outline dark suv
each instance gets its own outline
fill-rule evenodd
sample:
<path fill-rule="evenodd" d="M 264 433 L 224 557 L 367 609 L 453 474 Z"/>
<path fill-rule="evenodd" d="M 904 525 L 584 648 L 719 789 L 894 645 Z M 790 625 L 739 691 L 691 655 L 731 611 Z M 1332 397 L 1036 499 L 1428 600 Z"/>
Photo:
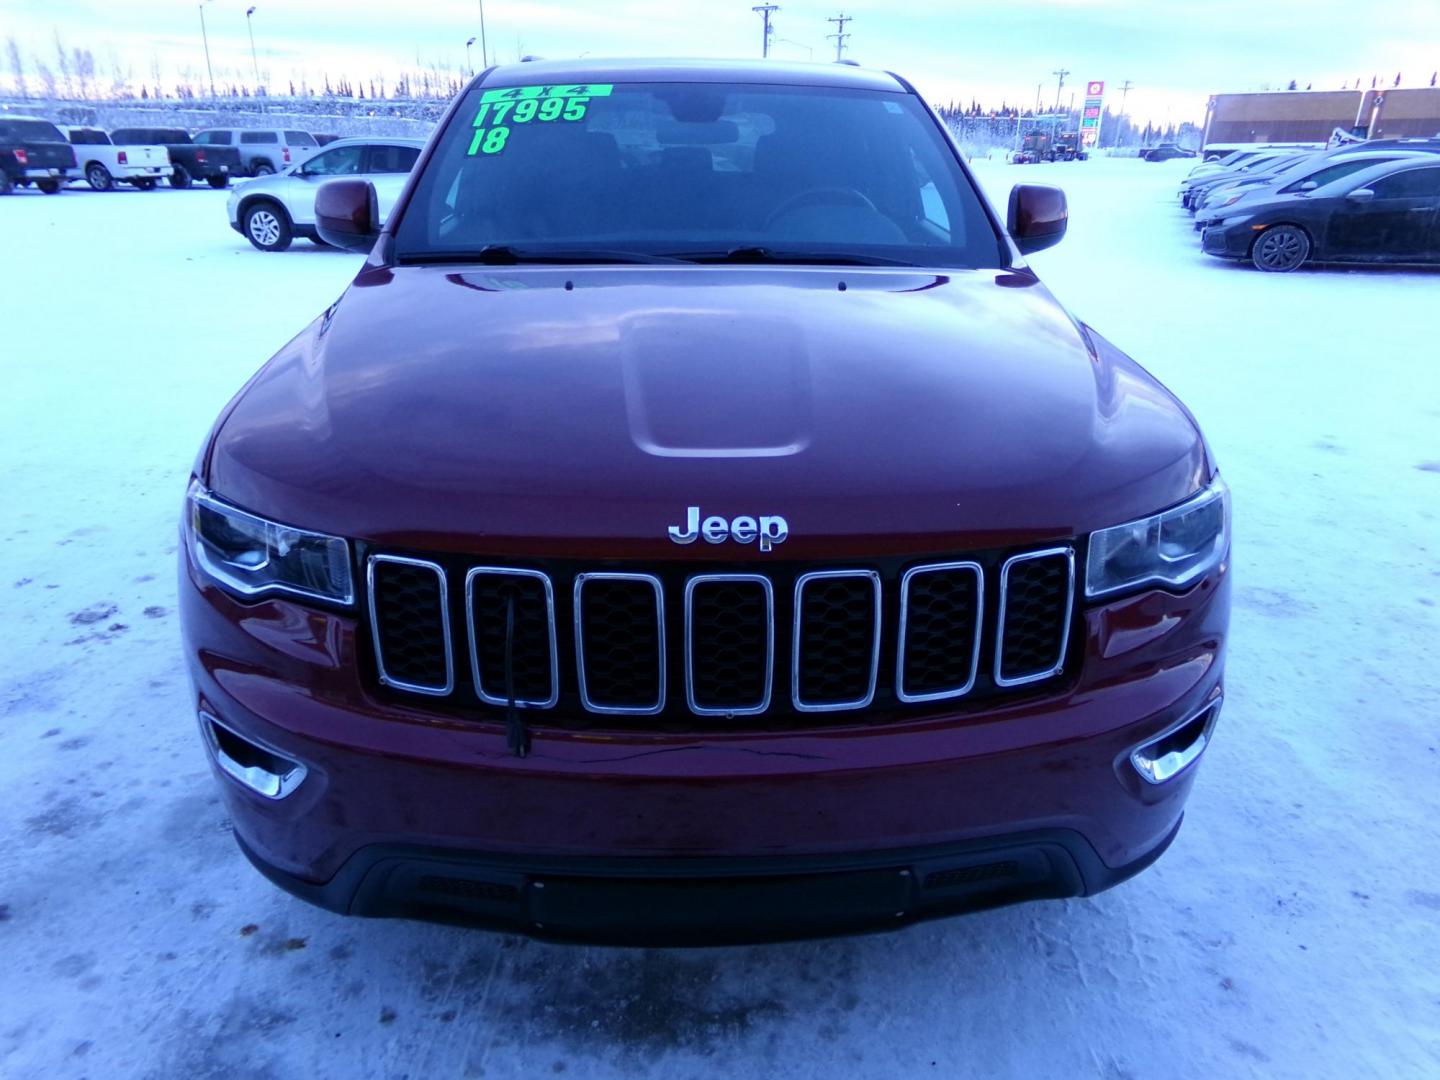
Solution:
<path fill-rule="evenodd" d="M 1022 899 L 1093 894 L 1145 868 L 1169 846 L 1220 709 L 1229 602 L 1229 497 L 1194 419 L 1162 385 L 1057 302 L 1023 259 L 1064 234 L 1065 198 L 1053 187 L 1016 187 L 1005 224 L 991 211 L 937 117 L 903 78 L 841 65 L 593 61 L 493 67 L 469 84 L 441 123 L 382 230 L 367 181 L 332 180 L 317 193 L 317 229 L 329 243 L 371 253 L 347 292 L 263 367 L 222 413 L 195 464 L 183 524 L 181 600 L 195 711 L 243 850 L 262 872 L 293 893 L 339 912 L 463 920 L 563 939 L 657 942 L 735 941 L 870 929 Z"/>

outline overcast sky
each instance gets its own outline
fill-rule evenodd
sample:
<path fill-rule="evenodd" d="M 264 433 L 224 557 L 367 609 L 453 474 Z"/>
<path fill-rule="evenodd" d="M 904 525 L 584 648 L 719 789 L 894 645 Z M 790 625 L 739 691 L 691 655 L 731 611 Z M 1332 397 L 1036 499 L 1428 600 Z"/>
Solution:
<path fill-rule="evenodd" d="M 1285 86 L 1291 78 L 1324 89 L 1380 74 L 1386 86 L 1402 71 L 1405 85 L 1426 85 L 1440 61 L 1440 0 L 1403 0 L 1373 5 L 1347 0 L 1267 3 L 1263 0 L 912 0 L 904 3 L 861 0 L 843 6 L 851 21 L 848 57 L 906 74 L 929 99 L 1020 103 L 1055 102 L 1057 68 L 1069 69 L 1063 101 L 1088 80 L 1133 81 L 1128 110 L 1139 119 L 1201 120 L 1210 92 Z M 315 84 L 327 73 L 356 80 L 434 65 L 460 73 L 466 65 L 465 40 L 479 31 L 478 0 L 256 0 L 253 26 L 261 73 L 277 86 L 305 75 Z M 491 59 L 513 61 L 521 51 L 546 56 L 758 56 L 761 20 L 750 8 L 759 0 L 610 0 L 483 0 Z M 146 82 L 157 65 L 166 83 L 186 74 L 203 83 L 199 5 L 193 0 L 0 0 L 0 35 L 17 37 L 27 61 L 36 53 L 54 68 L 56 31 L 68 46 L 92 50 L 106 82 L 116 62 Z M 833 59 L 834 3 L 783 2 L 775 17 L 774 55 L 790 59 Z M 244 0 L 206 0 L 205 17 L 217 81 L 253 81 Z"/>

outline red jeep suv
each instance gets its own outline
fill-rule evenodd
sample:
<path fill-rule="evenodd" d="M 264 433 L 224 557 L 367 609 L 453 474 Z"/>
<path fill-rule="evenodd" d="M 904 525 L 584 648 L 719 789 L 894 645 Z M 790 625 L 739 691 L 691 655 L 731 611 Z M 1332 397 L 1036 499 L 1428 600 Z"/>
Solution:
<path fill-rule="evenodd" d="M 183 521 L 182 611 L 196 715 L 243 850 L 264 875 L 300 897 L 343 913 L 457 920 L 569 940 L 669 943 L 761 940 L 881 928 L 1016 900 L 1095 894 L 1146 867 L 1170 844 L 1220 708 L 1229 601 L 1229 497 L 1194 418 L 1158 381 L 1059 305 L 1023 259 L 1064 234 L 1065 197 L 1052 187 L 1016 187 L 1003 223 L 981 195 L 941 122 L 902 77 L 840 65 L 590 61 L 492 67 L 456 98 L 382 229 L 368 182 L 331 181 L 317 195 L 321 236 L 370 256 L 344 295 L 261 369 L 222 413 L 195 464 Z"/>

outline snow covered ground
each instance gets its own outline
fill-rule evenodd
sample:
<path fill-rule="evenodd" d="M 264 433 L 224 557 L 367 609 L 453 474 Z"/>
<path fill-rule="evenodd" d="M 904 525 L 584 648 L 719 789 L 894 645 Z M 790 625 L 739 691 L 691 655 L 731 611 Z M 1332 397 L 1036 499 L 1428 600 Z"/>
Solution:
<path fill-rule="evenodd" d="M 748 949 L 687 951 L 582 950 L 439 926 L 347 920 L 304 906 L 262 881 L 234 848 L 188 707 L 174 612 L 174 534 L 189 465 L 214 415 L 249 373 L 342 289 L 361 260 L 299 242 L 287 255 L 260 255 L 226 227 L 222 191 L 20 194 L 0 201 L 0 627 L 0 1073 L 8 1078 L 403 1077 L 943 1077 L 1419 1077 L 1440 1075 L 1440 504 L 1440 273 L 1394 272 L 1260 274 L 1204 258 L 1172 192 L 1186 164 L 1099 160 L 1049 166 L 983 165 L 983 180 L 999 202 L 1017 180 L 1063 183 L 1072 198 L 1071 236 L 1034 262 L 1071 308 L 1171 384 L 1201 418 L 1235 494 L 1237 600 L 1226 709 L 1175 847 L 1148 873 L 1096 899 L 1015 907 L 884 936 Z"/>

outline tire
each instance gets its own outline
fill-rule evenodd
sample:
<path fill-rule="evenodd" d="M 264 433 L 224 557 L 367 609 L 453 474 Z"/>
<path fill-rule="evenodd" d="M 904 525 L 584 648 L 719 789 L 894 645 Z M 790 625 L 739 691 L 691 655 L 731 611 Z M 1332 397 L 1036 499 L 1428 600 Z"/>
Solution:
<path fill-rule="evenodd" d="M 11 176 L 1 168 L 0 170 L 0 196 L 11 194 L 14 185 Z"/>
<path fill-rule="evenodd" d="M 256 177 L 274 175 L 275 170 L 269 161 L 256 161 L 252 168 L 252 176 Z"/>
<path fill-rule="evenodd" d="M 61 181 L 57 180 L 42 180 L 36 182 L 36 187 L 42 192 L 47 195 L 52 195 L 57 194 L 61 191 L 62 185 Z"/>
<path fill-rule="evenodd" d="M 85 178 L 90 187 L 97 192 L 105 192 L 112 191 L 115 186 L 115 181 L 104 165 L 98 162 L 92 162 L 86 167 Z"/>
<path fill-rule="evenodd" d="M 1271 227 L 1260 234 L 1252 244 L 1251 261 L 1257 269 L 1268 272 L 1289 272 L 1299 268 L 1308 260 L 1311 250 L 1311 241 L 1306 232 L 1298 226 L 1281 224 Z"/>
<path fill-rule="evenodd" d="M 230 179 L 228 175 L 213 175 L 207 178 L 207 182 L 209 186 L 215 189 L 223 189 L 228 187 L 230 183 Z"/>
<path fill-rule="evenodd" d="M 243 211 L 243 228 L 245 236 L 259 250 L 269 252 L 279 252 L 287 250 L 292 242 L 293 232 L 288 215 L 278 204 L 267 200 L 253 203 Z"/>
<path fill-rule="evenodd" d="M 185 189 L 191 186 L 192 179 L 187 169 L 181 165 L 177 164 L 173 166 L 173 171 L 168 181 L 171 187 L 177 189 Z"/>

